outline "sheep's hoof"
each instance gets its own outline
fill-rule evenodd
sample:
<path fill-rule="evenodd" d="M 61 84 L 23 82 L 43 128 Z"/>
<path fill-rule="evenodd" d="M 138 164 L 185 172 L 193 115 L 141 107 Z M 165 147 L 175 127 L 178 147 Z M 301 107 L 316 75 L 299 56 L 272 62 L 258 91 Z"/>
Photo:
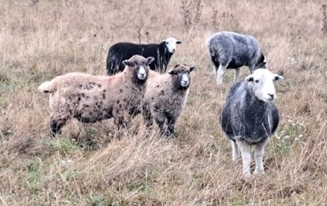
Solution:
<path fill-rule="evenodd" d="M 217 86 L 222 86 L 224 84 L 222 83 L 224 82 L 220 81 L 217 80 L 216 82 Z"/>
<path fill-rule="evenodd" d="M 232 158 L 232 162 L 237 162 L 238 161 L 240 156 L 233 156 Z"/>
<path fill-rule="evenodd" d="M 254 175 L 262 175 L 266 173 L 262 170 L 255 170 L 253 174 Z"/>
<path fill-rule="evenodd" d="M 243 173 L 243 180 L 248 181 L 252 179 L 252 176 L 250 172 L 248 173 Z"/>
<path fill-rule="evenodd" d="M 174 134 L 172 134 L 166 137 L 169 139 L 176 139 L 176 136 Z"/>
<path fill-rule="evenodd" d="M 176 133 L 172 130 L 169 130 L 165 132 L 165 136 L 169 139 L 173 139 L 177 138 L 177 137 Z"/>

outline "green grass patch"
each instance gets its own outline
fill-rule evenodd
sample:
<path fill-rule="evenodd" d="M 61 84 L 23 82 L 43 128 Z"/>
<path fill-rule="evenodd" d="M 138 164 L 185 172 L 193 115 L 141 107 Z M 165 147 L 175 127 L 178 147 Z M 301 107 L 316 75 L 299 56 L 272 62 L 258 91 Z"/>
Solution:
<path fill-rule="evenodd" d="M 58 153 L 61 155 L 67 155 L 72 153 L 80 148 L 75 141 L 72 140 L 67 137 L 63 137 L 57 140 L 51 140 L 48 142 L 47 143 L 47 147 L 50 153 L 60 152 Z"/>

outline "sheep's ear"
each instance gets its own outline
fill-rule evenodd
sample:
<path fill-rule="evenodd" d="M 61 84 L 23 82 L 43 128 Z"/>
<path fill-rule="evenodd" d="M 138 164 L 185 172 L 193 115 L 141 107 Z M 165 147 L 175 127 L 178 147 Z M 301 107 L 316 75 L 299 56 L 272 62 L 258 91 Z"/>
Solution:
<path fill-rule="evenodd" d="M 254 78 L 253 79 L 253 75 L 250 75 L 246 77 L 245 80 L 245 81 L 249 82 L 253 82 Z"/>
<path fill-rule="evenodd" d="M 190 68 L 190 72 L 192 72 L 195 68 L 195 66 L 191 66 Z"/>
<path fill-rule="evenodd" d="M 124 66 L 128 66 L 133 67 L 134 66 L 134 62 L 132 62 L 128 60 L 126 60 L 122 61 L 122 62 Z"/>
<path fill-rule="evenodd" d="M 265 69 L 268 67 L 266 66 L 267 62 L 265 61 L 263 62 L 262 62 L 257 65 L 256 64 L 256 68 L 260 68 Z"/>
<path fill-rule="evenodd" d="M 183 42 L 181 41 L 177 40 L 176 44 L 181 44 Z"/>
<path fill-rule="evenodd" d="M 282 80 L 284 78 L 280 75 L 278 75 L 276 74 L 274 78 L 274 81 Z"/>
<path fill-rule="evenodd" d="M 154 61 L 154 57 L 150 57 L 152 56 L 148 57 L 147 56 L 147 60 L 148 64 L 150 64 Z"/>
<path fill-rule="evenodd" d="M 177 74 L 178 73 L 174 70 L 171 70 L 167 73 L 173 75 Z"/>

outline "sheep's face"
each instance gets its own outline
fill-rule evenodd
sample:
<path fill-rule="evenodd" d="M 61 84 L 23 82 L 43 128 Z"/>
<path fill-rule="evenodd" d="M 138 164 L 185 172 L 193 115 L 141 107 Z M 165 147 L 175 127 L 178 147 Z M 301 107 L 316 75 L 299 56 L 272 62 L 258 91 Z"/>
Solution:
<path fill-rule="evenodd" d="M 273 102 L 276 98 L 276 93 L 274 85 L 274 82 L 283 79 L 283 77 L 277 74 L 275 74 L 271 72 L 267 69 L 257 69 L 250 75 L 245 78 L 246 81 L 252 90 L 255 96 L 260 100 L 266 102 Z"/>
<path fill-rule="evenodd" d="M 190 67 L 190 68 L 184 65 L 175 65 L 175 67 L 171 69 L 168 73 L 173 76 L 173 81 L 174 81 L 178 89 L 179 88 L 186 89 L 189 87 L 191 79 L 190 73 L 194 70 L 194 67 Z"/>
<path fill-rule="evenodd" d="M 125 60 L 124 59 L 123 63 L 128 69 L 132 69 L 135 72 L 137 79 L 142 81 L 146 80 L 148 75 L 149 65 L 150 64 L 154 61 L 154 58 L 152 57 L 144 58 L 143 56 L 137 55 L 135 55 L 130 58 L 131 59 Z"/>
<path fill-rule="evenodd" d="M 181 44 L 182 42 L 172 37 L 170 37 L 164 40 L 164 41 L 168 49 L 169 53 L 174 53 L 176 49 L 177 44 Z"/>
<path fill-rule="evenodd" d="M 143 80 L 147 77 L 145 76 L 147 76 L 145 67 L 142 65 L 141 64 L 138 68 L 137 75 L 138 79 Z"/>

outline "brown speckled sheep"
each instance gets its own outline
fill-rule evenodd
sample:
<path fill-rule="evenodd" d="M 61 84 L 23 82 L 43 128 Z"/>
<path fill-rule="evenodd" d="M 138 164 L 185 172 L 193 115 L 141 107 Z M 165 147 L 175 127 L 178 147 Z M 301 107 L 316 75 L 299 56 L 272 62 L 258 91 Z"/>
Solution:
<path fill-rule="evenodd" d="M 45 93 L 50 93 L 50 106 L 51 110 L 50 131 L 52 137 L 61 130 L 68 120 L 75 118 L 81 122 L 86 123 L 93 123 L 105 119 L 114 118 L 114 123 L 118 126 L 118 130 L 127 126 L 132 116 L 141 112 L 142 100 L 144 96 L 147 79 L 148 80 L 149 64 L 155 59 L 151 57 L 145 58 L 139 55 L 135 55 L 129 59 L 124 61 L 125 67 L 125 71 L 113 76 L 95 76 L 83 73 L 70 73 L 55 77 L 53 80 L 45 82 L 39 86 L 38 90 Z"/>
<path fill-rule="evenodd" d="M 149 77 L 143 104 L 143 109 L 142 113 L 144 118 L 145 124 L 149 127 L 153 126 L 153 119 L 155 120 L 159 127 L 162 134 L 169 136 L 174 134 L 174 127 L 177 120 L 186 102 L 188 95 L 191 78 L 190 73 L 193 71 L 194 67 L 188 67 L 184 65 L 175 65 L 168 73 L 162 74 L 157 73 L 150 70 Z"/>

